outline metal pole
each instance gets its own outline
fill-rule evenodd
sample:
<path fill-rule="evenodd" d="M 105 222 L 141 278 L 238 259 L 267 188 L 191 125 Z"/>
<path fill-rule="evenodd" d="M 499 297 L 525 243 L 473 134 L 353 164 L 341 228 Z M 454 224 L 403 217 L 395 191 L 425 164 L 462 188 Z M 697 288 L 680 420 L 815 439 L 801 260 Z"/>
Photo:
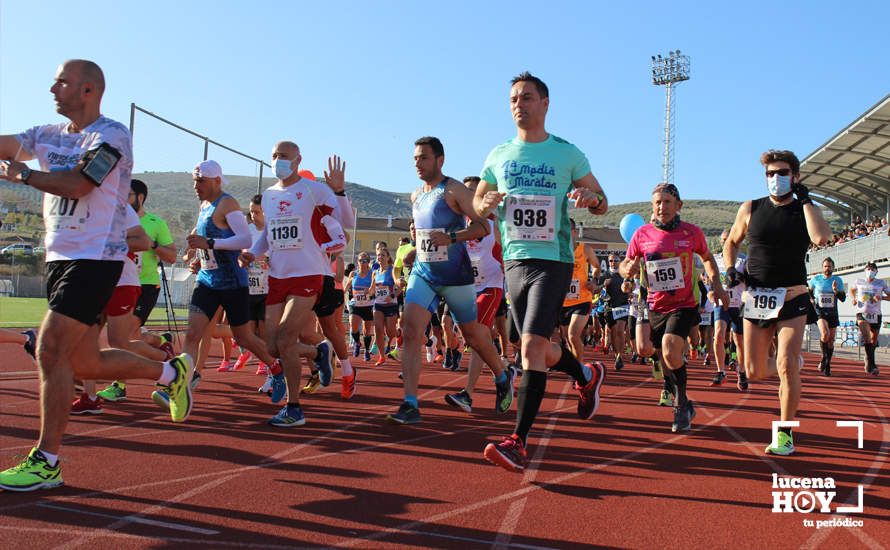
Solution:
<path fill-rule="evenodd" d="M 264 167 L 262 162 L 260 163 L 259 164 L 259 173 L 257 187 L 257 194 L 261 194 L 262 192 L 261 186 L 262 188 L 263 169 Z"/>
<path fill-rule="evenodd" d="M 129 128 L 131 135 L 131 139 L 134 132 L 135 114 L 135 112 L 136 108 L 135 103 L 131 103 L 130 121 Z"/>
<path fill-rule="evenodd" d="M 662 181 L 666 183 L 670 183 L 669 175 L 670 155 L 670 137 L 671 123 L 670 118 L 671 114 L 672 94 L 672 82 L 667 82 L 666 86 L 665 119 L 663 165 L 663 176 Z"/>
<path fill-rule="evenodd" d="M 204 144 L 204 151 L 203 160 L 207 160 L 208 159 L 209 141 L 210 140 L 205 139 Z"/>
<path fill-rule="evenodd" d="M 357 234 L 358 209 L 353 206 L 354 214 L 353 241 L 352 254 L 352 262 L 355 263 L 356 259 Z"/>

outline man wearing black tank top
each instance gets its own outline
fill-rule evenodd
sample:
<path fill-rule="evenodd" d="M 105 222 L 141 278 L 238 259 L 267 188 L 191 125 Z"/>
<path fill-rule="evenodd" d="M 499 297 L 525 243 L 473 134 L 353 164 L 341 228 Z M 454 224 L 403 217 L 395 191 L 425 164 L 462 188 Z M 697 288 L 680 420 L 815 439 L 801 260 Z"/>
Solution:
<path fill-rule="evenodd" d="M 735 281 L 743 277 L 734 267 L 742 241 L 748 237 L 747 289 L 743 295 L 744 313 L 743 347 L 744 351 L 744 367 L 750 380 L 759 380 L 778 375 L 780 380 L 779 395 L 781 421 L 793 421 L 798 409 L 801 390 L 800 369 L 804 361 L 800 354 L 805 326 L 809 322 L 815 322 L 815 312 L 809 299 L 806 283 L 805 255 L 810 242 L 820 246 L 825 245 L 831 237 L 831 232 L 819 209 L 811 203 L 807 188 L 800 183 L 800 160 L 790 151 L 769 150 L 761 155 L 761 163 L 765 168 L 769 196 L 745 202 L 741 205 L 723 250 L 728 279 Z M 772 442 L 765 450 L 766 454 L 791 455 L 794 451 L 791 427 L 782 427 L 773 436 Z M 769 357 L 770 344 L 774 336 L 779 340 L 776 357 Z"/>

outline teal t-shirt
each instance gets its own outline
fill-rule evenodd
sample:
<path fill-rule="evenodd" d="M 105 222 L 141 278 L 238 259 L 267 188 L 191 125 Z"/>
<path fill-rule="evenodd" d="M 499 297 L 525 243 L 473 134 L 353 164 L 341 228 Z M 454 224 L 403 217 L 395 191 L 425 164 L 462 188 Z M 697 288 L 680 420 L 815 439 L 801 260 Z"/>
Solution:
<path fill-rule="evenodd" d="M 571 190 L 573 182 L 579 180 L 591 172 L 587 158 L 576 146 L 552 134 L 545 141 L 536 143 L 525 142 L 514 138 L 496 147 L 489 153 L 480 176 L 482 180 L 497 186 L 497 191 L 507 195 L 497 210 L 503 242 L 504 260 L 540 259 L 570 263 L 574 261 L 569 218 L 567 193 Z"/>

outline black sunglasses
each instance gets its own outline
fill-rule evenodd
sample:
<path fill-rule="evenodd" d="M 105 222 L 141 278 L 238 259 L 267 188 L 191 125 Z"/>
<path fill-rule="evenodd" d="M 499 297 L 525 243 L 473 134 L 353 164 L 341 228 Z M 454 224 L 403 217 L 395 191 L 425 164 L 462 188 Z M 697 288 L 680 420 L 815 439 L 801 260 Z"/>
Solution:
<path fill-rule="evenodd" d="M 787 176 L 791 174 L 791 168 L 782 168 L 784 169 L 772 170 L 766 170 L 766 177 L 772 177 L 776 175 Z"/>

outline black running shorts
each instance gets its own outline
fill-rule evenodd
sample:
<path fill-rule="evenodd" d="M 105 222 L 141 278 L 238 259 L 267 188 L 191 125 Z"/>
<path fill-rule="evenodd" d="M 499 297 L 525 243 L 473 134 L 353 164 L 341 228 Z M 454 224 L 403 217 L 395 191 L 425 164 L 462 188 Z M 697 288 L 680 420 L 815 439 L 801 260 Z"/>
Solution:
<path fill-rule="evenodd" d="M 671 334 L 679 336 L 685 339 L 689 336 L 691 329 L 699 324 L 700 320 L 700 315 L 697 307 L 679 309 L 668 313 L 660 313 L 653 311 L 649 311 L 650 328 L 650 339 L 653 345 L 656 349 L 660 349 L 664 334 Z"/>
<path fill-rule="evenodd" d="M 335 279 L 331 276 L 324 276 L 322 291 L 313 309 L 318 318 L 326 317 L 335 313 L 338 308 L 344 304 L 344 290 L 335 288 Z"/>
<path fill-rule="evenodd" d="M 49 309 L 88 325 L 99 324 L 101 315 L 113 294 L 122 271 L 124 261 L 80 260 L 59 260 L 46 263 L 46 286 Z"/>
<path fill-rule="evenodd" d="M 241 326 L 249 321 L 249 290 L 247 286 L 233 289 L 213 289 L 198 282 L 193 292 L 190 307 L 190 311 L 203 313 L 208 319 L 212 319 L 220 305 L 224 310 L 231 328 Z"/>
<path fill-rule="evenodd" d="M 564 297 L 569 287 L 573 270 L 573 264 L 547 260 L 530 259 L 526 260 L 509 260 L 505 262 L 505 273 L 511 301 L 510 306 L 511 312 L 520 334 L 532 334 L 549 339 L 555 329 Z"/>
<path fill-rule="evenodd" d="M 134 310 L 134 314 L 140 319 L 140 326 L 144 325 L 157 303 L 160 292 L 160 286 L 151 284 L 141 285 L 141 292 Z"/>

